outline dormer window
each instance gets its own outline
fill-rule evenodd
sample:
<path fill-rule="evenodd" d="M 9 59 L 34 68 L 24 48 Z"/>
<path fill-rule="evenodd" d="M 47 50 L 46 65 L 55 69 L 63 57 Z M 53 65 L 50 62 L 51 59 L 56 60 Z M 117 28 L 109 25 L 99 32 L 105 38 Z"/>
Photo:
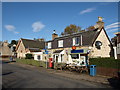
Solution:
<path fill-rule="evenodd" d="M 74 38 L 73 39 L 73 46 L 78 46 L 79 44 L 79 39 L 80 38 L 76 37 Z"/>

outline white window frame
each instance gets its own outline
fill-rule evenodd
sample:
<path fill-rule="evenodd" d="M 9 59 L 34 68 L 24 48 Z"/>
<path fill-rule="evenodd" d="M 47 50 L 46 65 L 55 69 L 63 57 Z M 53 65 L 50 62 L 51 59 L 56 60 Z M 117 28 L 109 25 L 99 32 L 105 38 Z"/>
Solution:
<path fill-rule="evenodd" d="M 73 40 L 73 46 L 78 46 L 79 44 L 79 40 L 77 44 L 76 45 L 77 39 L 79 37 L 74 37 Z"/>
<path fill-rule="evenodd" d="M 63 47 L 63 40 L 59 40 L 58 43 L 58 47 Z"/>
<path fill-rule="evenodd" d="M 52 43 L 50 42 L 48 42 L 48 49 L 50 49 L 52 45 Z"/>

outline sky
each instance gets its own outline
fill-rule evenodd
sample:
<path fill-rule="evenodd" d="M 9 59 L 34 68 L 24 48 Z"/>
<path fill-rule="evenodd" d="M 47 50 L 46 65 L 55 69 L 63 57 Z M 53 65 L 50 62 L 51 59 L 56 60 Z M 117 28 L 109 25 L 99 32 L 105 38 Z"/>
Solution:
<path fill-rule="evenodd" d="M 115 36 L 114 32 L 118 32 L 120 26 L 120 22 L 118 20 L 118 2 L 2 2 L 2 41 L 7 40 L 10 42 L 12 40 L 18 40 L 21 38 L 31 39 L 38 38 L 45 38 L 47 41 L 52 39 L 52 36 L 53 30 L 56 30 L 56 33 L 59 35 L 64 31 L 65 27 L 71 25 L 69 24 L 74 24 L 78 26 L 82 27 L 82 29 L 86 29 L 88 27 L 92 25 L 95 25 L 98 20 L 98 16 L 104 17 L 103 18 L 103 20 L 105 24 L 105 29 L 110 39 Z"/>

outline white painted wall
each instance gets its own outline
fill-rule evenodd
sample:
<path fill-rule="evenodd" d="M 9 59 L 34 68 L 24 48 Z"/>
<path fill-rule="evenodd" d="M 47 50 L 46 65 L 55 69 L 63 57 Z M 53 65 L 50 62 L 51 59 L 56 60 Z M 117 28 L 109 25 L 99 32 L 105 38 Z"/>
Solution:
<path fill-rule="evenodd" d="M 43 56 L 43 52 L 35 52 L 33 53 L 34 57 L 34 60 L 40 61 L 41 60 L 42 60 Z M 40 60 L 38 58 L 38 56 L 40 56 Z"/>

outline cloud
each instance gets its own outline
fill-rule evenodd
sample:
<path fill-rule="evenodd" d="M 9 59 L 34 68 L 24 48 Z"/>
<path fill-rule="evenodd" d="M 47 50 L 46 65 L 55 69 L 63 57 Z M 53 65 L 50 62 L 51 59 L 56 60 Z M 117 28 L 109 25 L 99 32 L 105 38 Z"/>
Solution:
<path fill-rule="evenodd" d="M 5 25 L 5 28 L 9 31 L 14 31 L 16 28 L 12 25 Z"/>
<path fill-rule="evenodd" d="M 42 30 L 45 26 L 46 25 L 42 24 L 42 22 L 35 22 L 32 24 L 33 32 L 38 32 Z"/>
<path fill-rule="evenodd" d="M 21 32 L 14 31 L 15 34 L 19 34 Z"/>
<path fill-rule="evenodd" d="M 80 12 L 80 14 L 83 14 L 91 12 L 97 9 L 95 8 L 89 8 L 87 9 L 86 9 Z"/>
<path fill-rule="evenodd" d="M 120 22 L 117 22 L 113 23 L 109 25 L 106 26 L 105 29 L 108 30 L 112 28 L 116 28 L 120 27 Z"/>
<path fill-rule="evenodd" d="M 106 27 L 106 31 L 108 29 L 120 27 L 120 25 L 114 25 Z"/>
<path fill-rule="evenodd" d="M 5 29 L 9 31 L 15 33 L 13 34 L 18 34 L 20 32 L 17 32 L 15 26 L 13 25 L 5 25 L 5 27 L 4 25 Z"/>
<path fill-rule="evenodd" d="M 120 28 L 115 28 L 117 29 L 112 29 L 106 32 L 110 32 L 119 31 L 120 29 Z"/>

